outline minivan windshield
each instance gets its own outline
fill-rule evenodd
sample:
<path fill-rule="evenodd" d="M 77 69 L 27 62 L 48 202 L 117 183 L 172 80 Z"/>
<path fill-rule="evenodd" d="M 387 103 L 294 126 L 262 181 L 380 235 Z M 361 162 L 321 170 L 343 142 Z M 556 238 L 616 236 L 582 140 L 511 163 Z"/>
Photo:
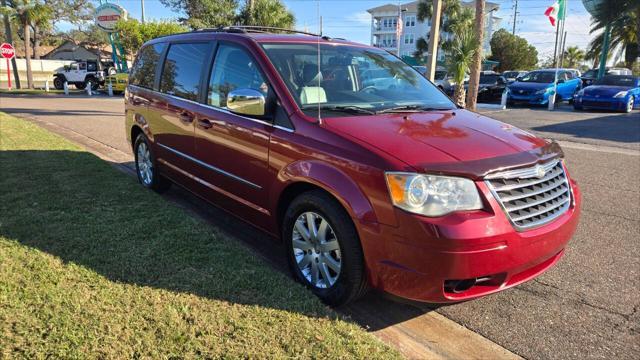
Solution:
<path fill-rule="evenodd" d="M 320 56 L 318 56 L 318 45 L 311 43 L 298 44 L 266 43 L 261 45 L 301 109 L 309 116 L 316 116 L 319 107 L 333 116 L 369 115 L 381 112 L 425 111 L 456 108 L 453 102 L 416 70 L 399 59 L 383 50 L 373 48 L 334 44 L 319 44 Z M 318 68 L 318 58 L 321 64 Z"/>

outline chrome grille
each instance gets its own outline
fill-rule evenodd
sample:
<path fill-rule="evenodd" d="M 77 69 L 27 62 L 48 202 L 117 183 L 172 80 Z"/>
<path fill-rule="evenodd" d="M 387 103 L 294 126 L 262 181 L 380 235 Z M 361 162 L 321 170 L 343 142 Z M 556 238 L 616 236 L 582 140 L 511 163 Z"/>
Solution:
<path fill-rule="evenodd" d="M 544 164 L 526 168 L 511 170 L 490 174 L 484 178 L 486 183 L 516 229 L 521 230 L 531 229 L 549 222 L 560 216 L 569 209 L 571 201 L 571 190 L 562 164 L 558 159 Z"/>

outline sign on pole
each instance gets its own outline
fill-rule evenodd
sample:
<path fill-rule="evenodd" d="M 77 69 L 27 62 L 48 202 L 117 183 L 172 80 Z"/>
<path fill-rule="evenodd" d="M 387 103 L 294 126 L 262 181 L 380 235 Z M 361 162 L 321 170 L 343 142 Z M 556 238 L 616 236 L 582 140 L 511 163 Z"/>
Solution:
<path fill-rule="evenodd" d="M 96 9 L 95 15 L 96 25 L 101 29 L 105 31 L 110 33 L 115 31 L 115 27 L 117 22 L 121 19 L 126 20 L 127 16 L 126 10 L 122 7 L 118 5 L 111 3 L 105 3 Z"/>
<path fill-rule="evenodd" d="M 6 59 L 7 68 L 8 84 L 8 88 L 10 91 L 12 87 L 11 80 L 11 76 L 10 59 L 12 59 L 15 55 L 15 50 L 11 44 L 6 43 L 2 43 L 0 46 L 0 55 L 4 58 Z"/>

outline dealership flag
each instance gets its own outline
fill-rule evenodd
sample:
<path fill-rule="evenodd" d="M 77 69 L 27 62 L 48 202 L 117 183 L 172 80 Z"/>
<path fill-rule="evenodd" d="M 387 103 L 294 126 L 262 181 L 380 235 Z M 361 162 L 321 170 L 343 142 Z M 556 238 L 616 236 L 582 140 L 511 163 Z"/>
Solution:
<path fill-rule="evenodd" d="M 547 9 L 544 14 L 548 17 L 550 21 L 552 26 L 556 26 L 556 20 L 564 20 L 565 14 L 566 14 L 565 10 L 565 6 L 566 0 L 557 0 L 554 4 Z"/>

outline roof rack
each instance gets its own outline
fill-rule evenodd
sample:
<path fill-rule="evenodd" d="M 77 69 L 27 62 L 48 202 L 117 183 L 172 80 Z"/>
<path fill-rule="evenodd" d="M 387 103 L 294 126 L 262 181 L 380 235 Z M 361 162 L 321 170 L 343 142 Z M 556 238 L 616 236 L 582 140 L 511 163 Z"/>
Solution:
<path fill-rule="evenodd" d="M 266 33 L 283 32 L 290 33 L 307 35 L 312 36 L 323 36 L 318 34 L 307 32 L 290 29 L 276 27 L 262 26 L 245 26 L 236 25 L 232 26 L 228 26 L 213 28 L 205 28 L 194 30 L 194 32 L 203 32 L 207 31 L 214 32 L 242 33 Z"/>

